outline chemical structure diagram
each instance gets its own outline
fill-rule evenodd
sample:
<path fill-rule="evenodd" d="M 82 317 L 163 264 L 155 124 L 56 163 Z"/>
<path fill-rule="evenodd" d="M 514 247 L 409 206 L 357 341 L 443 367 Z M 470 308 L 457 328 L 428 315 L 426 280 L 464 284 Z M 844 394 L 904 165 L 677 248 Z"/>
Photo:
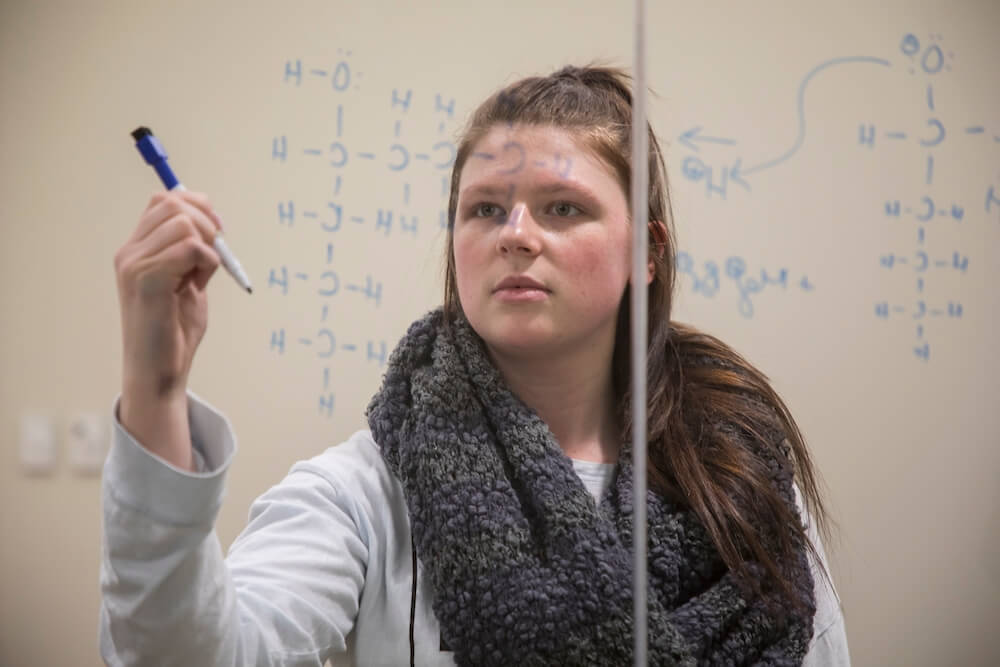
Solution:
<path fill-rule="evenodd" d="M 285 61 L 280 70 L 281 86 L 329 96 L 333 133 L 325 138 L 279 131 L 269 138 L 269 161 L 273 167 L 318 170 L 328 175 L 328 195 L 313 200 L 297 197 L 276 202 L 275 223 L 287 230 L 312 227 L 326 234 L 322 269 L 307 271 L 284 263 L 270 267 L 266 287 L 274 296 L 313 295 L 320 301 L 316 326 L 305 332 L 279 326 L 268 331 L 267 348 L 277 356 L 295 351 L 313 356 L 319 361 L 323 387 L 317 399 L 320 415 L 332 417 L 336 400 L 331 388 L 331 362 L 353 354 L 380 368 L 386 363 L 389 349 L 385 340 L 364 339 L 336 329 L 328 320 L 332 299 L 352 299 L 362 307 L 381 308 L 385 289 L 379 272 L 348 276 L 338 268 L 335 256 L 335 238 L 347 229 L 366 230 L 375 238 L 412 242 L 449 225 L 444 205 L 432 215 L 411 203 L 413 191 L 439 190 L 442 203 L 447 199 L 457 149 L 447 133 L 456 119 L 456 99 L 441 92 L 402 87 L 387 89 L 383 96 L 392 114 L 391 126 L 373 142 L 347 131 L 352 118 L 372 112 L 355 98 L 364 74 L 352 65 L 352 52 L 338 48 L 336 61 L 331 67 L 297 58 Z M 963 275 L 975 269 L 962 249 L 935 244 L 935 225 L 967 222 L 976 206 L 934 191 L 935 151 L 959 134 L 986 143 L 1000 143 L 1000 129 L 979 125 L 952 127 L 935 100 L 934 80 L 950 71 L 954 55 L 943 48 L 941 35 L 933 34 L 924 42 L 910 32 L 899 42 L 900 63 L 873 56 L 837 57 L 818 64 L 805 74 L 797 90 L 798 131 L 792 145 L 775 156 L 758 162 L 739 155 L 721 160 L 707 154 L 738 151 L 736 139 L 706 134 L 699 125 L 679 135 L 678 168 L 681 177 L 704 186 L 704 196 L 723 201 L 736 196 L 752 196 L 755 175 L 791 161 L 808 136 L 804 102 L 807 90 L 823 72 L 836 67 L 875 67 L 893 69 L 927 79 L 920 93 L 925 112 L 918 126 L 880 127 L 868 122 L 859 122 L 855 146 L 870 153 L 915 141 L 926 153 L 918 170 L 926 191 L 919 199 L 890 195 L 880 204 L 883 217 L 907 230 L 908 244 L 887 250 L 872 260 L 892 276 L 909 272 L 913 292 L 908 297 L 878 298 L 871 311 L 881 321 L 904 317 L 913 322 L 913 356 L 926 362 L 931 358 L 929 323 L 934 320 L 961 320 L 965 308 L 960 296 L 932 297 L 930 288 L 935 277 L 945 271 Z M 815 292 L 817 287 L 805 272 L 782 266 L 761 268 L 742 256 L 697 261 L 690 252 L 678 251 L 675 267 L 693 293 L 712 299 L 726 289 L 736 291 L 735 307 L 742 318 L 753 318 L 757 309 L 753 298 L 765 290 Z M 340 198 L 344 184 L 364 166 L 384 169 L 386 190 L 396 189 L 397 206 L 358 207 Z M 504 155 L 470 154 L 470 159 L 506 159 L 518 168 L 523 164 L 524 148 L 512 142 L 503 147 Z M 984 213 L 1000 220 L 1000 184 L 984 183 Z M 410 141 L 405 130 L 414 126 L 412 111 L 419 108 L 425 125 L 429 116 L 434 124 Z M 565 177 L 573 169 L 566 159 L 554 154 L 550 166 Z"/>
<path fill-rule="evenodd" d="M 411 88 L 394 88 L 386 97 L 395 118 L 389 138 L 379 146 L 355 145 L 358 139 L 345 130 L 350 112 L 366 112 L 357 106 L 352 92 L 359 90 L 363 74 L 352 65 L 352 51 L 339 49 L 337 62 L 331 67 L 313 66 L 299 58 L 285 62 L 281 81 L 286 87 L 308 87 L 328 91 L 335 126 L 334 137 L 322 138 L 278 134 L 271 138 L 270 162 L 278 167 L 298 162 L 298 168 L 328 170 L 332 194 L 323 201 L 289 199 L 277 202 L 277 224 L 289 230 L 299 227 L 314 227 L 326 235 L 324 264 L 321 270 L 305 271 L 287 264 L 270 267 L 266 286 L 270 293 L 281 297 L 300 294 L 313 295 L 320 301 L 318 321 L 312 331 L 291 331 L 286 327 L 271 328 L 267 348 L 279 356 L 295 350 L 315 357 L 320 363 L 322 382 L 317 403 L 320 416 L 333 417 L 336 397 L 331 387 L 331 364 L 338 356 L 355 355 L 380 368 L 387 362 L 389 347 L 384 339 L 361 339 L 348 331 L 338 331 L 329 321 L 331 300 L 348 298 L 368 307 L 381 308 L 383 300 L 383 281 L 377 272 L 349 277 L 338 270 L 335 255 L 335 239 L 349 227 L 369 231 L 377 238 L 415 239 L 428 224 L 411 207 L 411 192 L 417 179 L 424 188 L 428 179 L 439 180 L 442 198 L 447 196 L 450 170 L 455 158 L 455 146 L 444 134 L 455 115 L 456 101 L 440 93 L 425 96 Z M 369 210 L 352 210 L 340 200 L 345 181 L 350 180 L 354 166 L 380 164 L 395 180 L 402 203 L 401 208 L 375 207 Z M 408 112 L 419 103 L 434 104 L 438 138 L 425 144 L 408 144 L 403 131 Z M 431 225 L 439 229 L 448 223 L 443 209 Z"/>
<path fill-rule="evenodd" d="M 958 296 L 942 299 L 929 296 L 926 291 L 932 281 L 943 272 L 966 274 L 969 270 L 969 257 L 959 249 L 943 247 L 933 239 L 935 227 L 947 222 L 960 225 L 966 218 L 966 205 L 934 192 L 935 152 L 945 144 L 951 134 L 962 134 L 983 139 L 992 136 L 993 142 L 1000 143 L 1000 128 L 990 135 L 983 124 L 956 128 L 946 122 L 936 106 L 934 84 L 937 78 L 950 71 L 954 53 L 943 51 L 941 34 L 931 34 L 923 45 L 915 34 L 909 33 L 902 38 L 899 49 L 908 61 L 907 72 L 925 77 L 926 122 L 916 132 L 908 132 L 899 128 L 880 129 L 873 124 L 859 124 L 858 145 L 875 151 L 879 138 L 891 143 L 916 142 L 926 154 L 919 168 L 923 175 L 924 193 L 918 200 L 910 201 L 893 198 L 884 203 L 884 216 L 893 221 L 913 221 L 915 228 L 912 232 L 913 246 L 909 249 L 884 253 L 879 258 L 879 264 L 891 273 L 907 272 L 915 289 L 911 297 L 880 300 L 874 304 L 875 316 L 882 319 L 909 318 L 914 328 L 913 355 L 924 361 L 930 361 L 931 347 L 927 334 L 928 322 L 940 318 L 956 320 L 962 318 L 964 308 Z M 994 207 L 1000 208 L 994 184 L 986 183 L 984 189 L 984 211 L 988 215 Z"/>
<path fill-rule="evenodd" d="M 736 193 L 751 197 L 753 175 L 783 165 L 794 157 L 808 136 L 804 102 L 807 90 L 824 70 L 847 66 L 874 66 L 894 69 L 927 80 L 919 94 L 924 101 L 925 115 L 916 127 L 878 127 L 872 123 L 859 123 L 856 145 L 869 151 L 890 150 L 892 146 L 915 142 L 925 152 L 919 170 L 925 193 L 911 200 L 900 197 L 886 198 L 882 212 L 890 221 L 913 221 L 912 246 L 895 248 L 874 258 L 885 271 L 896 274 L 909 271 L 914 291 L 907 297 L 883 298 L 873 303 L 873 315 L 879 319 L 908 318 L 913 324 L 912 352 L 915 358 L 927 362 L 932 358 L 928 327 L 931 320 L 960 320 L 965 309 L 959 295 L 939 297 L 929 294 L 930 283 L 943 272 L 967 273 L 971 270 L 968 256 L 961 248 L 944 247 L 933 238 L 936 224 L 966 222 L 979 203 L 960 202 L 934 191 L 935 152 L 959 135 L 979 142 L 979 146 L 1000 143 L 1000 128 L 979 124 L 954 127 L 936 106 L 934 82 L 951 71 L 954 53 L 945 49 L 942 34 L 932 32 L 924 42 L 914 32 L 903 35 L 898 47 L 901 63 L 870 56 L 835 57 L 812 68 L 801 80 L 797 94 L 798 133 L 791 146 L 773 158 L 754 162 L 739 156 L 722 161 L 705 159 L 700 151 L 707 146 L 721 147 L 731 152 L 738 142 L 733 138 L 705 135 L 699 125 L 682 133 L 677 140 L 684 149 L 678 169 L 684 178 L 704 185 L 704 196 L 724 200 Z M 742 258 L 729 258 L 723 272 L 715 262 L 705 262 L 705 271 L 697 271 L 691 258 L 678 256 L 678 271 L 689 276 L 693 292 L 712 297 L 718 288 L 720 274 L 744 283 L 740 291 L 740 313 L 752 317 L 753 308 L 746 296 L 772 283 L 787 287 L 787 269 L 778 270 L 779 281 L 762 269 L 759 277 L 747 278 Z M 1000 185 L 987 181 L 982 184 L 982 210 L 988 219 L 1000 219 Z M 806 277 L 791 283 L 807 290 L 812 289 Z"/>

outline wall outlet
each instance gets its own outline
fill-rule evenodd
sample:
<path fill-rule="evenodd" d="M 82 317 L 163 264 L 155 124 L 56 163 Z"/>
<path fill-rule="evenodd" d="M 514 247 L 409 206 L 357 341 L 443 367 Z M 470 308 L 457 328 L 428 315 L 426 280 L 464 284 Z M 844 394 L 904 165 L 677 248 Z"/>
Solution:
<path fill-rule="evenodd" d="M 66 440 L 69 462 L 72 468 L 80 474 L 89 475 L 96 475 L 100 474 L 108 449 L 108 438 L 104 419 L 98 413 L 77 412 L 70 415 L 66 425 Z"/>
<path fill-rule="evenodd" d="M 38 414 L 26 414 L 21 416 L 20 429 L 20 440 L 19 447 L 21 463 L 26 473 L 39 475 L 51 474 L 55 468 L 56 462 L 56 440 L 53 419 L 49 416 Z"/>

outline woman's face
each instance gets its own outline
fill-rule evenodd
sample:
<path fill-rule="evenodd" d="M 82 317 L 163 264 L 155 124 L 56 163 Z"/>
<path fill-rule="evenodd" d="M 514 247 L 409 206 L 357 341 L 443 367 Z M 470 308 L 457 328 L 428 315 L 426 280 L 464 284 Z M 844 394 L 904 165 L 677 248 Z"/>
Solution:
<path fill-rule="evenodd" d="M 598 353 L 609 353 L 613 345 L 618 307 L 630 274 L 631 236 L 625 192 L 609 168 L 567 131 L 546 126 L 496 126 L 474 147 L 461 172 L 453 238 L 457 288 L 462 307 L 472 326 L 494 351 L 516 355 L 550 353 L 586 348 Z"/>

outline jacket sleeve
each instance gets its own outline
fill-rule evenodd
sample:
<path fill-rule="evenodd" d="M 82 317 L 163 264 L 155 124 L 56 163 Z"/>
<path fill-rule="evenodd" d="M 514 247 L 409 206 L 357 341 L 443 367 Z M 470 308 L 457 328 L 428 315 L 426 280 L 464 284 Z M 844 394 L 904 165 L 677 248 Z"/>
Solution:
<path fill-rule="evenodd" d="M 105 662 L 113 667 L 129 665 L 322 665 L 331 654 L 343 651 L 357 614 L 368 554 L 367 535 L 358 530 L 358 505 L 325 477 L 306 466 L 295 466 L 285 479 L 253 502 L 248 524 L 225 558 L 213 527 L 224 493 L 224 478 L 237 446 L 227 419 L 192 394 L 188 394 L 191 429 L 199 472 L 191 473 L 176 468 L 139 445 L 118 422 L 116 400 L 112 442 L 102 481 L 103 529 L 101 574 L 100 649 Z"/>
<path fill-rule="evenodd" d="M 814 583 L 814 590 L 816 605 L 816 613 L 814 619 L 814 633 L 808 650 L 803 662 L 803 667 L 850 667 L 850 659 L 843 613 L 838 594 L 834 588 L 823 544 L 815 523 L 805 507 L 800 490 L 795 486 L 796 501 L 805 524 L 807 534 L 814 546 L 819 557 L 818 562 L 810 552 L 809 557 Z M 824 569 L 829 574 L 830 580 L 823 574 Z"/>

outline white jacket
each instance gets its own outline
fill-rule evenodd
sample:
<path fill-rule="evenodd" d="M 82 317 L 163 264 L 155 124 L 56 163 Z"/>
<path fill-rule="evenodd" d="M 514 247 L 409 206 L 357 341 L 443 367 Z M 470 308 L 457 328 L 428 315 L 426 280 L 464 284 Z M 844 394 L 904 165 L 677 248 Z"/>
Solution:
<path fill-rule="evenodd" d="M 418 574 L 414 602 L 413 555 L 407 511 L 400 484 L 387 468 L 369 431 L 358 431 L 343 443 L 292 467 L 286 478 L 252 503 L 248 524 L 225 558 L 213 526 L 223 498 L 225 475 L 237 447 L 228 419 L 190 393 L 189 412 L 198 473 L 184 472 L 148 452 L 118 422 L 116 400 L 111 448 L 104 468 L 103 491 L 104 535 L 101 574 L 100 651 L 109 666 L 160 665 L 207 666 L 251 665 L 320 666 L 329 659 L 334 665 L 403 666 L 411 664 L 411 632 L 416 665 L 454 665 L 452 654 L 442 649 L 428 581 Z M 836 592 L 815 573 L 817 606 L 813 641 L 805 662 L 809 667 L 850 665 L 843 618 Z M 613 477 L 614 465 L 574 461 L 574 467 L 594 496 L 599 498 Z M 821 555 L 823 549 L 813 527 L 809 532 Z"/>

